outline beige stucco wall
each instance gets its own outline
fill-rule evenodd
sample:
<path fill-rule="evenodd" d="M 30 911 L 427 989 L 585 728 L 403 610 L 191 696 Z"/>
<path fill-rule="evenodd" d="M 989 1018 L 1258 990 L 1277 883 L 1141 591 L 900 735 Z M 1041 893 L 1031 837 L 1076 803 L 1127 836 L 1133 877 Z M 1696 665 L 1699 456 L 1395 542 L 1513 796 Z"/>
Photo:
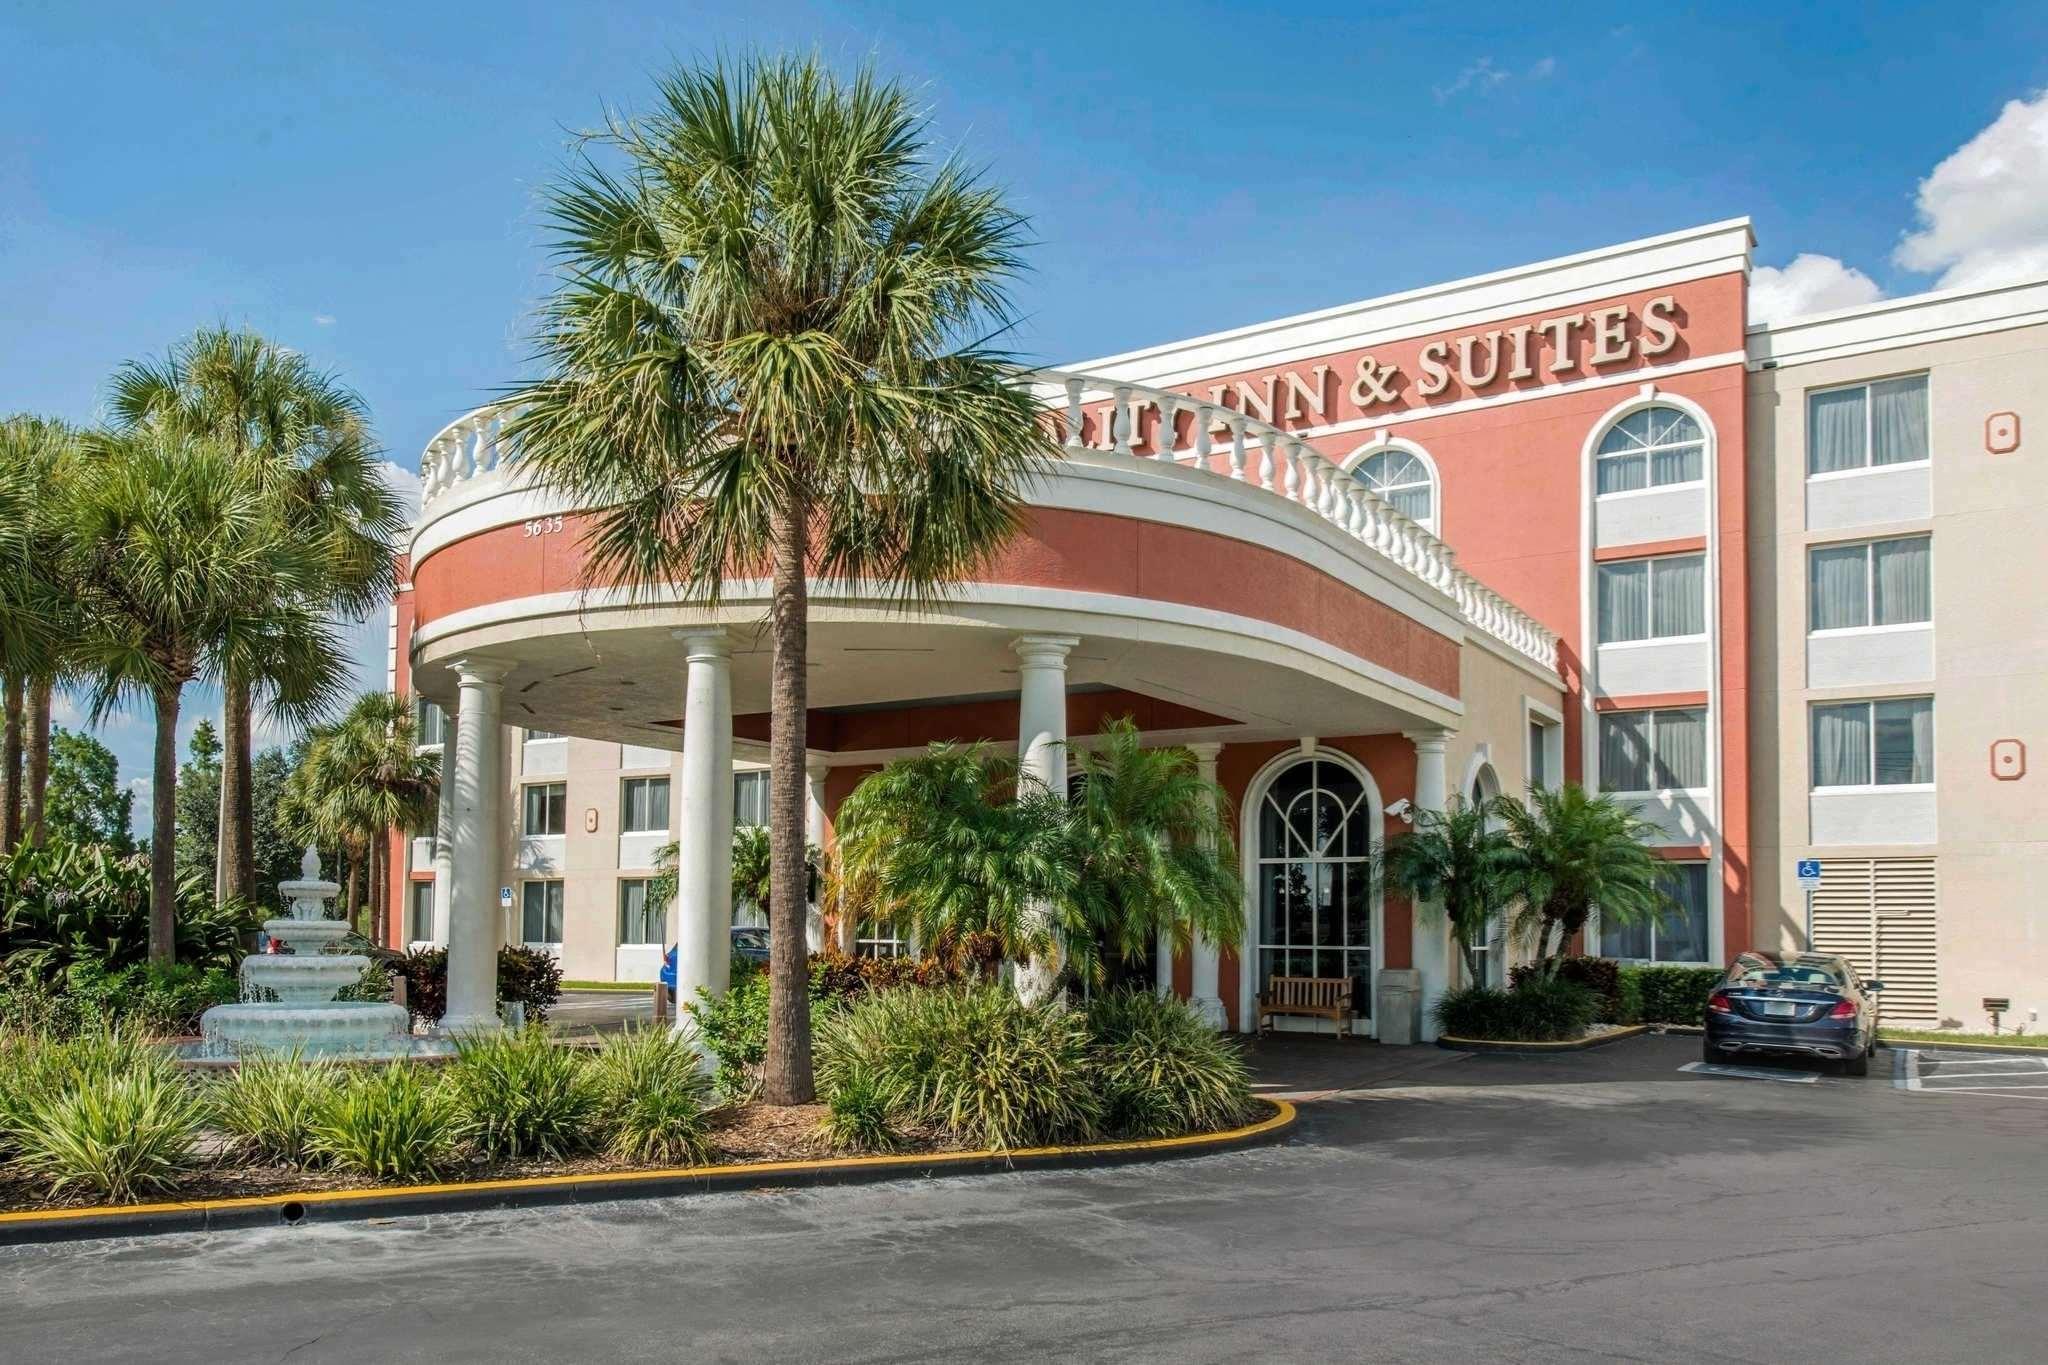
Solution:
<path fill-rule="evenodd" d="M 1469 795 L 1474 774 L 1482 762 L 1491 766 L 1503 795 L 1521 795 L 1529 781 L 1527 730 L 1530 702 L 1534 702 L 1548 721 L 1559 721 L 1563 704 L 1561 686 L 1507 660 L 1486 646 L 1468 639 L 1461 656 L 1460 696 L 1466 715 L 1447 747 L 1447 781 L 1452 795 Z M 1550 775 L 1553 781 L 1560 775 L 1554 767 Z"/>
<path fill-rule="evenodd" d="M 1983 997 L 2010 997 L 2009 1025 L 2048 1011 L 2048 734 L 2048 428 L 2048 328 L 2031 326 L 1752 373 L 1749 398 L 1752 727 L 1756 738 L 1751 767 L 1759 943 L 1795 944 L 1804 906 L 1793 863 L 1803 856 L 1935 856 L 1939 890 L 1939 995 L 1941 1016 L 1974 1030 L 1989 1027 Z M 1808 705 L 1815 700 L 1926 695 L 1935 695 L 1935 843 L 1814 847 L 1808 803 Z M 1807 686 L 1806 553 L 1810 544 L 1931 531 L 1934 679 L 1822 689 Z M 1808 534 L 1806 524 L 1805 394 L 1809 389 L 1928 371 L 1932 515 Z M 2018 782 L 1993 779 L 1989 748 L 2005 737 L 2028 745 L 2030 771 Z M 2017 452 L 1995 456 L 1986 450 L 1986 418 L 1997 411 L 2019 413 L 2022 441 Z"/>

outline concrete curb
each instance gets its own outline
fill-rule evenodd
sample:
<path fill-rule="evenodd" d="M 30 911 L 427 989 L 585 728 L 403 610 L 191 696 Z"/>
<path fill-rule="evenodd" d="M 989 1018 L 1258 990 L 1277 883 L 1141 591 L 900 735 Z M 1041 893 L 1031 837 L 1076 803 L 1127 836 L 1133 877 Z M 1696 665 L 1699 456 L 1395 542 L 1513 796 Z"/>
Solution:
<path fill-rule="evenodd" d="M 0 1246 L 430 1214 L 665 1197 L 719 1191 L 855 1184 L 916 1177 L 931 1178 L 1020 1170 L 1085 1168 L 1187 1158 L 1282 1141 L 1297 1121 L 1297 1108 L 1286 1100 L 1258 1098 L 1274 1112 L 1259 1122 L 1222 1132 L 1192 1136 L 995 1151 L 905 1154 L 829 1160 L 770 1162 L 554 1177 L 532 1177 L 410 1187 L 389 1186 L 149 1204 L 0 1213 Z"/>
<path fill-rule="evenodd" d="M 1592 1049 L 1647 1033 L 1650 1029 L 1645 1025 L 1636 1025 L 1592 1038 L 1554 1042 L 1517 1042 L 1461 1038 L 1441 1035 L 1437 1041 L 1438 1047 L 1471 1052 L 1544 1055 Z"/>
<path fill-rule="evenodd" d="M 1876 1045 L 1887 1049 L 1900 1051 L 1915 1050 L 1929 1050 L 1977 1052 L 1993 1055 L 2038 1057 L 2048 1059 L 2048 1047 L 1959 1041 L 1938 1041 L 1927 1039 L 1888 1039 L 1880 1034 Z"/>

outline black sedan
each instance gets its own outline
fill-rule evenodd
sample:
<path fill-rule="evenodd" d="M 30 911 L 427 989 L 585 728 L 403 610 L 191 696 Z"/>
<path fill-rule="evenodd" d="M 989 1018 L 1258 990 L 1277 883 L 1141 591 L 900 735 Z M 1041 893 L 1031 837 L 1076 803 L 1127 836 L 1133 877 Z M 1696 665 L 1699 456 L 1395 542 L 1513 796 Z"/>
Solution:
<path fill-rule="evenodd" d="M 1740 954 L 1706 1003 L 1703 1054 L 1707 1062 L 1725 1062 L 1742 1053 L 1801 1055 L 1838 1061 L 1848 1075 L 1866 1075 L 1876 1040 L 1876 992 L 1882 989 L 1881 982 L 1860 980 L 1852 965 L 1833 955 L 1755 952 Z"/>

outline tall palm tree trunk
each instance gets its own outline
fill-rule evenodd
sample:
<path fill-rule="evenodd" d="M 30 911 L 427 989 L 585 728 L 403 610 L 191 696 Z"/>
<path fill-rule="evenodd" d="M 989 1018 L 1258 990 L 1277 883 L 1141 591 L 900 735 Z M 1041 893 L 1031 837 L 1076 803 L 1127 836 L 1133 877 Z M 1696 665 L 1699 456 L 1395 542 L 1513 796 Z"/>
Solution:
<path fill-rule="evenodd" d="M 804 821 L 807 694 L 807 614 L 808 504 L 800 488 L 777 510 L 772 523 L 773 557 L 770 794 L 770 981 L 769 1036 L 763 1076 L 763 1098 L 770 1104 L 807 1104 L 815 1098 L 809 1022 Z"/>
<path fill-rule="evenodd" d="M 41 845 L 44 839 L 45 808 L 49 775 L 53 685 L 49 678 L 37 678 L 30 684 L 26 706 L 26 791 L 24 801 L 24 837 L 33 844 Z"/>
<path fill-rule="evenodd" d="M 380 946 L 387 946 L 388 932 L 387 912 L 388 908 L 386 856 L 385 839 L 373 834 L 369 846 L 369 869 L 370 885 L 369 900 L 372 929 L 371 940 Z"/>
<path fill-rule="evenodd" d="M 153 763 L 150 868 L 150 905 L 147 954 L 152 964 L 169 966 L 175 959 L 176 829 L 177 729 L 181 704 L 181 688 L 166 684 L 155 689 L 156 726 Z"/>
<path fill-rule="evenodd" d="M 254 875 L 252 793 L 252 689 L 247 679 L 231 674 L 224 685 L 223 710 L 223 745 L 217 837 L 215 893 L 217 902 L 252 899 Z"/>
<path fill-rule="evenodd" d="M 4 681 L 4 742 L 0 742 L 0 765 L 4 765 L 4 777 L 0 777 L 0 824 L 0 852 L 10 852 L 21 842 L 23 823 L 23 729 L 24 687 L 21 676 L 9 673 Z"/>

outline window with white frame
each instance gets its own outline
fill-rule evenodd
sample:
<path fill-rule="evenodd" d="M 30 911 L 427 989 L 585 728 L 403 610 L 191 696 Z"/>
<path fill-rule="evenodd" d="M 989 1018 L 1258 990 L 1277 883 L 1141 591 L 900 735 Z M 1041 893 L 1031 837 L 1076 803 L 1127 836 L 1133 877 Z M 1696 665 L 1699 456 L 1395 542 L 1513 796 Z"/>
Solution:
<path fill-rule="evenodd" d="M 1811 392 L 1807 396 L 1807 473 L 1811 476 L 1927 461 L 1930 457 L 1927 375 L 1923 374 Z"/>
<path fill-rule="evenodd" d="M 670 816 L 670 779 L 666 777 L 625 778 L 622 785 L 621 828 L 626 833 L 668 832 Z"/>
<path fill-rule="evenodd" d="M 524 733 L 524 743 L 536 743 L 565 739 L 564 735 L 558 732 L 551 732 L 535 729 L 527 729 Z"/>
<path fill-rule="evenodd" d="M 1704 636 L 1706 629 L 1706 585 L 1703 554 L 1691 554 L 1609 562 L 1596 565 L 1597 640 L 1602 645 L 1647 640 Z"/>
<path fill-rule="evenodd" d="M 1812 787 L 1820 789 L 1931 785 L 1934 781 L 1933 726 L 1933 698 L 1920 697 L 1813 705 L 1812 709 L 1811 758 Z"/>
<path fill-rule="evenodd" d="M 523 943 L 529 946 L 559 946 L 563 939 L 564 909 L 564 884 L 561 880 L 527 881 L 522 884 L 521 934 Z"/>
<path fill-rule="evenodd" d="M 862 920 L 856 925 L 855 954 L 863 957 L 890 958 L 904 956 L 910 951 L 908 941 L 898 936 L 892 927 L 869 920 Z"/>
<path fill-rule="evenodd" d="M 409 915 L 408 930 L 410 942 L 430 942 L 434 936 L 434 883 L 430 880 L 415 880 L 409 886 Z"/>
<path fill-rule="evenodd" d="M 1809 548 L 1809 630 L 1816 632 L 1926 623 L 1931 621 L 1931 536 L 1923 535 L 1848 544 L 1816 546 Z"/>
<path fill-rule="evenodd" d="M 763 769 L 736 773 L 733 780 L 734 800 L 734 827 L 765 826 L 768 821 L 769 773 Z"/>
<path fill-rule="evenodd" d="M 664 907 L 653 903 L 649 895 L 650 880 L 628 878 L 619 881 L 619 945 L 662 945 L 666 943 Z"/>
<path fill-rule="evenodd" d="M 421 748 L 436 747 L 444 745 L 446 733 L 446 714 L 439 705 L 425 698 L 417 698 L 415 708 L 416 730 L 416 744 Z"/>
<path fill-rule="evenodd" d="M 1706 788 L 1708 781 L 1707 744 L 1708 730 L 1705 708 L 1672 708 L 1648 710 L 1607 712 L 1600 717 L 1600 789 L 1606 792 L 1638 793 Z"/>
<path fill-rule="evenodd" d="M 1395 446 L 1370 453 L 1353 468 L 1353 477 L 1403 515 L 1433 531 L 1437 528 L 1437 492 L 1435 479 L 1427 462 L 1415 453 Z"/>
<path fill-rule="evenodd" d="M 1674 879 L 1663 887 L 1671 903 L 1662 913 L 1645 920 L 1627 924 L 1614 923 L 1602 916 L 1599 938 L 1601 956 L 1625 960 L 1683 963 L 1706 963 L 1710 953 L 1709 918 L 1711 903 L 1710 864 L 1704 861 L 1686 861 L 1673 864 Z"/>
<path fill-rule="evenodd" d="M 1562 737 L 1559 722 L 1531 713 L 1527 723 L 1527 759 L 1526 763 L 1527 785 L 1549 791 L 1557 786 L 1561 778 Z"/>
<path fill-rule="evenodd" d="M 522 834 L 528 837 L 541 837 L 563 835 L 566 830 L 566 785 L 561 783 L 527 785 L 523 789 Z"/>
<path fill-rule="evenodd" d="M 1595 470 L 1596 494 L 1602 497 L 1654 488 L 1698 483 L 1703 480 L 1705 436 L 1697 420 L 1680 409 L 1659 404 L 1633 412 L 1616 422 L 1602 439 L 1596 453 Z"/>

